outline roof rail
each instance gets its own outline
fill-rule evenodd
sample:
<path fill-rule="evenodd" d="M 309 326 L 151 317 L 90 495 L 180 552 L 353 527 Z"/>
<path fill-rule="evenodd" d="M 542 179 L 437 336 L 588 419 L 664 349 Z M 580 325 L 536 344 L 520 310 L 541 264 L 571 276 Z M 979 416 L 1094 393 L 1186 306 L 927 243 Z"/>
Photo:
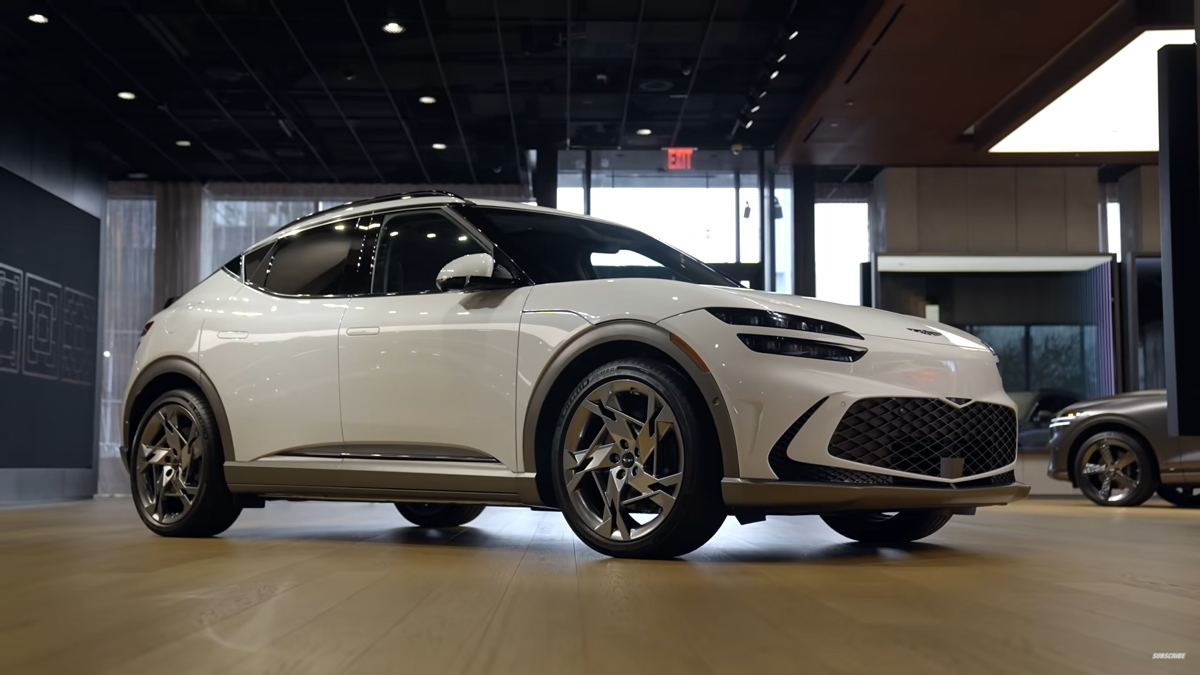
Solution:
<path fill-rule="evenodd" d="M 405 199 L 425 197 L 448 197 L 457 199 L 467 204 L 473 204 L 470 200 L 448 191 L 440 190 L 417 190 L 408 192 L 387 195 L 351 202 L 309 214 L 286 224 L 275 231 L 279 232 L 295 224 L 347 208 L 400 199 Z"/>

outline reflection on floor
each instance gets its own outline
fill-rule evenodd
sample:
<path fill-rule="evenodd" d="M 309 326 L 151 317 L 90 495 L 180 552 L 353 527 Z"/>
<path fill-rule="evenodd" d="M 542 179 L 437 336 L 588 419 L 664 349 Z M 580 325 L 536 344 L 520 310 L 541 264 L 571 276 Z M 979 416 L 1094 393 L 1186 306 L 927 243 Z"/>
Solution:
<path fill-rule="evenodd" d="M 493 507 L 469 528 L 440 532 L 409 527 L 389 505 L 275 503 L 250 512 L 224 537 L 208 540 L 158 539 L 143 529 L 127 501 L 112 500 L 0 510 L 0 672 L 9 673 L 498 673 L 917 673 L 1193 673 L 1200 658 L 1200 512 L 1171 508 L 1156 500 L 1136 509 L 1104 509 L 1076 500 L 1032 501 L 958 518 L 927 542 L 904 550 L 857 546 L 835 535 L 814 517 L 776 518 L 743 528 L 731 520 L 710 544 L 682 561 L 649 562 L 603 559 L 576 541 L 559 514 Z M 1184 661 L 1152 661 L 1154 652 L 1187 652 Z"/>

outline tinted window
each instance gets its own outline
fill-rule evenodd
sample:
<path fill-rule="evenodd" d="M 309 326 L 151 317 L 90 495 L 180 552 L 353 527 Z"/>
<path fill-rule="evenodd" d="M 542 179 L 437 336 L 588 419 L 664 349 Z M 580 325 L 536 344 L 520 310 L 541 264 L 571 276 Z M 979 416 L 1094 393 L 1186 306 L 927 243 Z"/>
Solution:
<path fill-rule="evenodd" d="M 356 280 L 366 277 L 370 270 L 363 270 L 360 258 L 364 243 L 374 232 L 352 220 L 308 229 L 277 240 L 268 260 L 254 277 L 262 279 L 261 284 L 268 291 L 285 295 L 323 296 L 330 295 L 351 295 L 364 292 L 366 284 Z M 248 255 L 246 266 L 249 272 L 251 263 Z"/>
<path fill-rule="evenodd" d="M 240 254 L 223 266 L 224 269 L 240 279 L 241 278 L 242 260 L 242 255 Z"/>
<path fill-rule="evenodd" d="M 658 278 L 721 286 L 737 286 L 734 282 L 695 259 L 655 239 L 635 230 L 606 223 L 548 212 L 492 207 L 463 207 L 459 210 L 537 283 L 545 283 L 621 277 Z"/>
<path fill-rule="evenodd" d="M 275 245 L 272 242 L 247 253 L 243 257 L 243 266 L 245 274 L 244 281 L 261 287 L 266 274 L 267 267 L 265 263 L 269 254 Z"/>
<path fill-rule="evenodd" d="M 379 248 L 374 276 L 373 292 L 382 294 L 437 292 L 436 278 L 439 271 L 449 262 L 463 255 L 486 252 L 483 246 L 443 213 L 431 210 L 396 214 L 386 218 L 379 232 Z"/>

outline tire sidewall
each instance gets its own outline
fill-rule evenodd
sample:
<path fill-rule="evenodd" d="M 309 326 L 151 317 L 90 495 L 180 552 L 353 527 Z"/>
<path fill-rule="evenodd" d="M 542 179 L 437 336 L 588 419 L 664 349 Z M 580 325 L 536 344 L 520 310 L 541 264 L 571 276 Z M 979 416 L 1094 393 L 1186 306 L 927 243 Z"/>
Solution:
<path fill-rule="evenodd" d="M 196 395 L 185 390 L 173 390 L 161 396 L 153 402 L 138 424 L 130 454 L 130 485 L 136 511 L 144 524 L 155 533 L 170 534 L 187 529 L 189 524 L 202 510 L 202 505 L 211 499 L 210 494 L 221 489 L 224 481 L 223 472 L 224 456 L 214 416 L 205 401 Z M 204 451 L 204 460 L 200 484 L 195 503 L 185 516 L 167 526 L 150 519 L 142 506 L 138 486 L 137 464 L 142 436 L 146 426 L 154 414 L 166 404 L 178 404 L 188 409 L 196 418 Z M 210 461 L 215 457 L 218 461 Z"/>
<path fill-rule="evenodd" d="M 697 405 L 685 387 L 686 380 L 677 371 L 660 362 L 637 359 L 621 359 L 599 367 L 586 376 L 567 398 L 553 435 L 551 470 L 556 498 L 570 527 L 589 546 L 608 555 L 635 557 L 659 548 L 663 540 L 670 538 L 687 521 L 687 512 L 694 500 L 715 499 L 720 501 L 718 476 L 715 496 L 706 489 L 712 484 L 714 470 L 712 442 L 702 434 L 701 421 L 696 412 Z M 586 394 L 604 383 L 623 379 L 632 380 L 651 388 L 665 400 L 676 414 L 676 432 L 680 434 L 684 448 L 684 475 L 677 493 L 676 504 L 664 521 L 647 536 L 627 542 L 608 539 L 593 532 L 575 511 L 573 502 L 567 490 L 563 469 L 563 449 L 567 427 L 583 402 Z M 662 376 L 654 370 L 663 370 Z"/>
<path fill-rule="evenodd" d="M 1107 431 L 1092 434 L 1080 445 L 1073 461 L 1077 485 L 1084 496 L 1097 505 L 1109 507 L 1129 507 L 1141 505 L 1154 494 L 1158 486 L 1157 464 L 1151 452 L 1140 442 L 1134 438 L 1121 432 Z M 1131 447 L 1137 456 L 1140 467 L 1140 475 L 1137 487 L 1120 501 L 1106 501 L 1100 498 L 1090 479 L 1083 474 L 1085 452 L 1089 446 L 1104 440 L 1115 440 Z"/>

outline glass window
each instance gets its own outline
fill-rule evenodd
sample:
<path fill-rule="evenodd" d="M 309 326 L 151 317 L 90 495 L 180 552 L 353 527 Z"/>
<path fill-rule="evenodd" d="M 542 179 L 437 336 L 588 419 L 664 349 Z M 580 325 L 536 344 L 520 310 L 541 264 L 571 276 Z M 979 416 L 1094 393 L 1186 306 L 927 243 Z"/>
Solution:
<path fill-rule="evenodd" d="M 485 248 L 442 212 L 434 210 L 401 213 L 390 216 L 383 223 L 372 290 L 378 294 L 403 294 L 437 292 L 436 277 L 443 267 L 453 260 L 464 255 L 487 252 Z"/>
<path fill-rule="evenodd" d="M 247 283 L 261 287 L 264 281 L 267 267 L 263 264 L 274 246 L 273 242 L 264 245 L 244 255 L 242 265 L 245 275 L 243 280 Z"/>
<path fill-rule="evenodd" d="M 224 269 L 240 279 L 241 278 L 242 262 L 242 256 L 238 255 L 223 266 Z"/>
<path fill-rule="evenodd" d="M 861 263 L 870 261 L 869 246 L 868 204 L 863 202 L 816 203 L 814 228 L 816 299 L 852 305 L 861 305 Z"/>
<path fill-rule="evenodd" d="M 353 295 L 367 290 L 354 283 L 353 264 L 367 234 L 352 220 L 310 228 L 277 240 L 263 271 L 261 263 L 253 278 L 262 278 L 262 286 L 268 291 L 284 295 L 305 296 Z M 251 267 L 250 256 L 247 256 L 247 272 Z"/>
<path fill-rule="evenodd" d="M 537 283 L 561 282 L 613 277 L 664 278 L 710 285 L 731 286 L 736 285 L 721 274 L 683 253 L 636 230 L 611 224 L 550 213 L 515 209 L 480 207 L 461 207 L 460 211 Z"/>

